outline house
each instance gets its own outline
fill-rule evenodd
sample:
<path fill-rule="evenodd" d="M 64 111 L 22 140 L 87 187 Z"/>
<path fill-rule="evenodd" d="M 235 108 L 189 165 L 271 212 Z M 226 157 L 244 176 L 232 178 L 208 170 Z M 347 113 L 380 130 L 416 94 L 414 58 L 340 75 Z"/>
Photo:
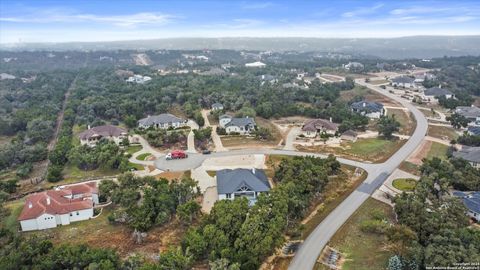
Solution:
<path fill-rule="evenodd" d="M 331 135 L 335 135 L 338 130 L 338 124 L 334 123 L 330 120 L 320 119 L 313 119 L 306 122 L 305 122 L 301 130 L 304 137 L 310 138 L 314 138 L 321 133 L 325 133 Z"/>
<path fill-rule="evenodd" d="M 98 204 L 98 190 L 95 182 L 85 183 L 61 187 L 54 190 L 45 191 L 28 195 L 25 199 L 25 204 L 18 218 L 23 232 L 24 231 L 42 230 L 45 229 L 54 228 L 58 225 L 68 225 L 72 222 L 87 220 L 93 217 L 94 213 L 93 208 L 95 204 Z"/>
<path fill-rule="evenodd" d="M 417 88 L 416 84 L 415 83 L 415 78 L 410 77 L 406 76 L 402 76 L 398 77 L 391 79 L 392 86 L 396 87 L 411 88 Z"/>
<path fill-rule="evenodd" d="M 278 80 L 275 76 L 267 74 L 262 75 L 258 76 L 261 81 L 262 81 L 262 86 L 265 82 L 269 82 L 270 84 L 274 84 L 278 82 Z"/>
<path fill-rule="evenodd" d="M 359 101 L 360 102 L 355 102 L 350 105 L 352 112 L 359 113 L 359 114 L 367 116 L 367 117 L 377 119 L 386 114 L 386 110 L 382 104 L 377 102 Z"/>
<path fill-rule="evenodd" d="M 414 75 L 415 83 L 421 83 L 425 81 L 426 80 L 432 80 L 436 79 L 436 76 L 434 74 L 428 73 L 423 73 L 419 74 L 416 74 Z"/>
<path fill-rule="evenodd" d="M 356 62 L 350 62 L 347 64 L 343 65 L 343 68 L 347 70 L 362 70 L 364 69 L 364 65 L 362 63 Z"/>
<path fill-rule="evenodd" d="M 213 103 L 211 106 L 212 111 L 220 111 L 224 109 L 224 108 L 223 104 L 216 102 L 217 103 Z"/>
<path fill-rule="evenodd" d="M 461 150 L 453 152 L 453 156 L 457 158 L 461 158 L 467 161 L 471 164 L 472 167 L 476 168 L 480 168 L 480 147 L 471 147 L 463 146 Z"/>
<path fill-rule="evenodd" d="M 137 125 L 141 128 L 151 128 L 149 127 L 165 129 L 172 128 L 177 128 L 185 126 L 187 124 L 187 120 L 180 118 L 177 117 L 171 114 L 159 114 L 161 115 L 149 116 L 147 117 L 139 120 Z"/>
<path fill-rule="evenodd" d="M 455 111 L 458 114 L 463 116 L 469 120 L 470 121 L 468 125 L 471 126 L 480 126 L 480 108 L 477 107 L 473 105 L 471 106 L 458 106 Z"/>
<path fill-rule="evenodd" d="M 134 75 L 130 77 L 125 81 L 128 82 L 132 82 L 136 83 L 141 84 L 145 83 L 151 80 L 152 78 L 148 76 L 136 75 Z"/>
<path fill-rule="evenodd" d="M 467 209 L 467 215 L 478 222 L 480 221 L 480 193 L 479 191 L 471 192 L 467 192 L 454 191 L 453 196 L 460 198 Z"/>
<path fill-rule="evenodd" d="M 467 128 L 467 132 L 469 135 L 476 136 L 480 136 L 480 126 L 470 126 Z"/>
<path fill-rule="evenodd" d="M 341 140 L 349 141 L 354 142 L 356 142 L 358 134 L 352 130 L 348 130 L 341 134 Z"/>
<path fill-rule="evenodd" d="M 78 135 L 80 140 L 81 145 L 87 145 L 93 147 L 102 139 L 110 140 L 116 143 L 117 145 L 121 143 L 125 138 L 129 138 L 127 130 L 124 129 L 117 126 L 109 125 L 101 125 L 103 126 L 98 126 L 91 128 L 88 125 L 88 129 L 82 132 Z"/>
<path fill-rule="evenodd" d="M 234 118 L 228 115 L 222 115 L 221 117 L 220 115 L 219 123 L 220 127 L 225 128 L 227 134 L 228 133 L 238 133 L 243 135 L 248 134 L 256 129 L 256 124 L 253 118 L 247 117 L 249 116 L 242 118 Z"/>
<path fill-rule="evenodd" d="M 256 169 L 225 169 L 216 172 L 218 200 L 222 200 L 227 199 L 232 200 L 236 198 L 246 197 L 251 205 L 255 204 L 256 201 L 259 194 L 268 192 L 271 187 L 264 171 Z"/>
<path fill-rule="evenodd" d="M 9 80 L 17 78 L 13 75 L 5 73 L 0 73 L 0 80 Z"/>
<path fill-rule="evenodd" d="M 266 64 L 258 61 L 255 62 L 250 63 L 246 63 L 245 66 L 245 67 L 249 67 L 262 68 L 266 66 Z"/>
<path fill-rule="evenodd" d="M 424 91 L 422 99 L 423 97 L 423 99 L 428 101 L 433 102 L 440 97 L 445 97 L 446 99 L 455 98 L 455 96 L 452 92 L 447 89 L 442 88 L 438 87 L 434 87 L 424 90 Z"/>

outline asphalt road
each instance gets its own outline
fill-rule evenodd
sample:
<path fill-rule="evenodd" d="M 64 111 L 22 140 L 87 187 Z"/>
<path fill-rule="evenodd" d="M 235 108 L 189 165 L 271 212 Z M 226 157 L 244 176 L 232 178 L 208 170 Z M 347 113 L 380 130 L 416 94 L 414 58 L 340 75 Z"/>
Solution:
<path fill-rule="evenodd" d="M 368 175 L 365 181 L 319 224 L 299 248 L 288 269 L 293 270 L 302 270 L 313 269 L 317 259 L 324 247 L 335 233 L 360 206 L 364 202 L 369 198 L 369 197 L 387 178 L 419 145 L 427 133 L 428 122 L 424 115 L 414 106 L 401 98 L 389 93 L 379 87 L 365 83 L 363 79 L 356 79 L 356 83 L 367 87 L 401 103 L 404 107 L 408 108 L 415 118 L 417 123 L 415 131 L 408 141 L 393 155 L 385 163 L 377 164 L 368 171 Z"/>
<path fill-rule="evenodd" d="M 299 248 L 289 267 L 290 270 L 302 270 L 313 269 L 317 259 L 324 247 L 335 233 L 347 220 L 370 196 L 377 188 L 379 188 L 388 177 L 419 145 L 427 133 L 428 123 L 424 115 L 414 106 L 407 101 L 400 98 L 377 86 L 365 83 L 363 79 L 356 79 L 356 83 L 367 87 L 374 91 L 378 92 L 400 103 L 412 113 L 417 123 L 415 131 L 407 142 L 393 155 L 385 163 L 378 163 L 374 164 L 350 160 L 342 158 L 337 158 L 338 161 L 344 164 L 355 166 L 363 169 L 369 174 L 364 182 L 353 192 L 333 211 L 320 223 Z M 267 149 L 243 149 L 224 152 L 215 152 L 209 155 L 204 155 L 196 153 L 190 153 L 187 159 L 166 161 L 164 157 L 159 157 L 155 162 L 155 166 L 159 169 L 165 171 L 183 171 L 193 169 L 199 167 L 207 158 L 257 154 L 304 156 L 326 157 L 326 155 L 295 151 L 291 150 Z"/>

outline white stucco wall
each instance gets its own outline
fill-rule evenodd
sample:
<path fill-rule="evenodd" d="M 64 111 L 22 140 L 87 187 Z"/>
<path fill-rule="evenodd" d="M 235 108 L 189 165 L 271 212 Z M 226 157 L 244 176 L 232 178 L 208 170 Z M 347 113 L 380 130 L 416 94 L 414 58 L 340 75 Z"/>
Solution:
<path fill-rule="evenodd" d="M 223 118 L 219 120 L 219 123 L 220 127 L 225 128 L 225 125 L 231 121 L 231 118 Z"/>
<path fill-rule="evenodd" d="M 93 217 L 93 208 L 89 208 L 91 209 L 86 209 L 77 211 L 70 213 L 70 217 L 69 218 L 70 222 L 80 221 L 83 220 L 87 220 Z"/>
<path fill-rule="evenodd" d="M 36 218 L 38 229 L 39 230 L 47 229 L 49 228 L 53 228 L 57 226 L 56 218 L 54 215 L 50 215 L 50 214 L 45 213 L 40 216 Z"/>
<path fill-rule="evenodd" d="M 22 231 L 29 231 L 36 230 L 38 229 L 38 225 L 36 219 L 30 219 L 28 220 L 24 220 L 20 221 Z"/>

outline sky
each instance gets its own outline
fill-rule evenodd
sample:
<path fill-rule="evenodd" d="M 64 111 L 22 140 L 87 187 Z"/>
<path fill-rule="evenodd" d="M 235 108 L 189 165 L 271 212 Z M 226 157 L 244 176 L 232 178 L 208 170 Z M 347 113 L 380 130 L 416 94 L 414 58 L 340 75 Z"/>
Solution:
<path fill-rule="evenodd" d="M 313 1 L 243 1 L 227 0 L 223 1 L 185 0 L 170 1 L 158 0 L 65 0 L 61 1 L 43 0 L 0 0 L 0 43 L 95 41 L 129 40 L 186 37 L 311 37 L 334 38 L 391 37 L 419 35 L 480 35 L 480 0 L 472 1 L 447 0 L 427 1 L 405 1 L 401 0 L 379 1 L 361 0 Z"/>

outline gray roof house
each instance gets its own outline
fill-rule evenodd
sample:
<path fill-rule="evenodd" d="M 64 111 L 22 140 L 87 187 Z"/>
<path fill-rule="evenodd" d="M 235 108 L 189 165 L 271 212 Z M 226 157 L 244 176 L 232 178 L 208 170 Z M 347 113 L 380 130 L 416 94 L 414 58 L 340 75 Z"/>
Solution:
<path fill-rule="evenodd" d="M 474 125 L 478 122 L 480 126 L 480 108 L 477 107 L 472 105 L 473 106 L 458 106 L 455 111 L 456 113 L 461 115 L 470 120 L 470 122 Z"/>
<path fill-rule="evenodd" d="M 445 96 L 446 98 L 450 98 L 454 96 L 454 94 L 450 91 L 448 89 L 436 87 L 432 87 L 425 90 L 424 93 L 425 96 L 431 96 L 436 97 Z"/>
<path fill-rule="evenodd" d="M 477 221 L 480 221 L 480 192 L 476 191 L 477 192 L 466 192 L 454 191 L 452 196 L 459 197 L 463 202 L 463 203 L 468 210 L 467 215 Z"/>
<path fill-rule="evenodd" d="M 220 200 L 224 199 L 228 199 L 232 200 L 239 197 L 246 197 L 249 201 L 251 205 L 255 203 L 259 194 L 264 192 L 268 192 L 271 187 L 264 171 L 256 169 L 225 169 L 217 171 L 216 175 L 217 181 L 217 192 Z"/>
<path fill-rule="evenodd" d="M 139 120 L 137 125 L 141 128 L 150 128 L 148 127 L 162 128 L 166 129 L 171 127 L 173 128 L 177 128 L 186 125 L 187 121 L 181 118 L 175 116 L 171 114 L 159 114 L 161 115 L 149 116 L 147 117 Z"/>
<path fill-rule="evenodd" d="M 216 110 L 223 110 L 224 108 L 223 104 L 216 102 L 217 103 L 213 103 L 211 106 L 211 109 L 215 111 Z"/>
<path fill-rule="evenodd" d="M 469 126 L 467 129 L 468 134 L 471 135 L 476 136 L 480 136 L 480 126 Z"/>
<path fill-rule="evenodd" d="M 236 132 L 234 133 L 244 134 L 248 134 L 256 128 L 256 124 L 253 118 L 246 116 L 248 117 L 240 118 L 234 118 L 228 115 L 221 115 L 220 118 L 219 123 L 221 127 L 225 128 L 226 132 L 229 133 Z"/>
<path fill-rule="evenodd" d="M 472 166 L 476 168 L 480 168 L 480 147 L 470 147 L 464 146 L 461 150 L 453 152 L 453 156 L 457 158 L 461 158 L 469 162 Z"/>
<path fill-rule="evenodd" d="M 113 141 L 118 144 L 125 138 L 128 138 L 128 134 L 126 130 L 117 126 L 109 125 L 101 125 L 103 126 L 98 126 L 90 128 L 89 125 L 88 129 L 82 132 L 78 135 L 82 145 L 95 146 L 97 142 L 103 139 L 107 139 Z"/>
<path fill-rule="evenodd" d="M 408 84 L 413 84 L 415 82 L 415 78 L 410 77 L 406 76 L 402 76 L 394 78 L 391 80 L 393 84 L 397 84 L 401 85 Z"/>
<path fill-rule="evenodd" d="M 383 115 L 385 114 L 385 110 L 383 104 L 376 102 L 362 101 L 358 101 L 360 102 L 355 102 L 350 105 L 351 108 L 353 112 L 361 114 L 371 118 L 378 118 Z"/>

